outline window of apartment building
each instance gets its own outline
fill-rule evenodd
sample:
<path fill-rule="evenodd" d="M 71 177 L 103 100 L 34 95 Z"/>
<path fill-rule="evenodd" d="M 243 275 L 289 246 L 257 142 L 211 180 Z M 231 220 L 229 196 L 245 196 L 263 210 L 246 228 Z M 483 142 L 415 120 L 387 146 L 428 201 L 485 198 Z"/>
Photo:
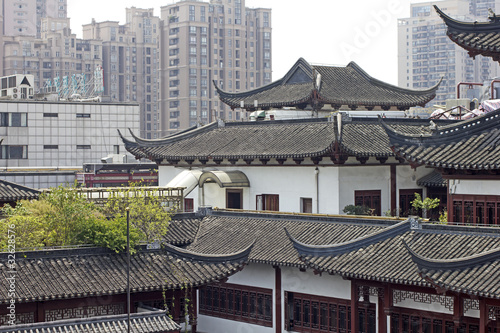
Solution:
<path fill-rule="evenodd" d="M 180 81 L 178 80 L 170 80 L 169 85 L 171 87 L 175 87 L 179 85 Z"/>
<path fill-rule="evenodd" d="M 58 149 L 58 145 L 45 145 L 44 144 L 43 149 L 52 150 L 56 150 Z"/>
<path fill-rule="evenodd" d="M 411 203 L 415 198 L 415 193 L 418 193 L 422 198 L 422 189 L 399 189 L 399 217 L 407 217 L 410 215 L 421 215 L 421 210 L 415 210 Z"/>
<path fill-rule="evenodd" d="M 189 92 L 189 96 L 192 97 L 196 97 L 197 95 L 197 89 L 190 89 Z"/>
<path fill-rule="evenodd" d="M 26 145 L 1 145 L 1 154 L 0 159 L 26 159 L 28 158 L 27 153 L 28 149 Z"/>
<path fill-rule="evenodd" d="M 169 107 L 172 108 L 177 108 L 179 105 L 179 101 L 170 101 L 169 103 Z"/>
<path fill-rule="evenodd" d="M 264 32 L 264 39 L 270 39 L 270 32 Z"/>
<path fill-rule="evenodd" d="M 173 76 L 177 76 L 179 72 L 178 70 L 170 70 L 169 72 L 169 76 L 171 77 Z"/>
<path fill-rule="evenodd" d="M 179 95 L 179 91 L 177 90 L 173 90 L 169 92 L 169 96 L 172 97 L 178 97 Z"/>
<path fill-rule="evenodd" d="M 214 285 L 210 285 L 200 289 L 200 314 L 237 321 L 245 322 L 268 327 L 272 327 L 273 317 L 272 289 L 268 289 L 224 283 Z"/>
<path fill-rule="evenodd" d="M 3 127 L 27 127 L 27 113 L 15 113 L 3 112 L 1 113 L 0 114 L 0 126 Z"/>
<path fill-rule="evenodd" d="M 180 124 L 180 123 L 176 121 L 177 122 L 170 122 L 169 126 L 171 130 L 172 129 L 176 129 L 179 128 Z"/>
<path fill-rule="evenodd" d="M 84 149 L 86 150 L 91 149 L 91 145 L 78 145 L 77 144 L 76 149 Z"/>
<path fill-rule="evenodd" d="M 257 195 L 256 198 L 256 210 L 264 210 L 275 211 L 279 211 L 279 195 L 271 194 L 263 194 L 261 195 Z"/>
<path fill-rule="evenodd" d="M 195 78 L 190 78 L 189 81 L 189 85 L 192 86 L 196 86 L 197 84 L 197 79 Z"/>
<path fill-rule="evenodd" d="M 197 58 L 195 57 L 190 57 L 189 60 L 189 64 L 192 65 L 196 65 L 197 63 Z"/>
<path fill-rule="evenodd" d="M 76 116 L 76 118 L 91 118 L 91 114 L 87 113 L 77 113 Z"/>
<path fill-rule="evenodd" d="M 179 39 L 177 38 L 172 38 L 170 39 L 169 40 L 169 45 L 175 45 L 179 43 Z"/>
<path fill-rule="evenodd" d="M 360 190 L 355 192 L 354 204 L 358 206 L 365 206 L 373 210 L 373 215 L 380 216 L 381 214 L 381 190 Z"/>
<path fill-rule="evenodd" d="M 173 48 L 175 49 L 170 49 L 169 52 L 169 56 L 174 56 L 179 54 L 179 49 L 177 48 Z"/>
<path fill-rule="evenodd" d="M 196 36 L 190 36 L 190 44 L 195 44 L 197 43 L 197 39 Z"/>
<path fill-rule="evenodd" d="M 194 5 L 190 5 L 189 8 L 189 20 L 191 21 L 195 21 L 195 7 Z"/>
<path fill-rule="evenodd" d="M 56 117 L 56 118 L 58 117 L 58 113 L 43 113 L 43 117 Z"/>
<path fill-rule="evenodd" d="M 203 45 L 207 45 L 207 37 L 201 37 L 201 44 Z"/>
<path fill-rule="evenodd" d="M 179 28 L 170 28 L 169 31 L 169 35 L 171 35 L 178 34 L 179 32 Z"/>
<path fill-rule="evenodd" d="M 178 118 L 180 115 L 180 111 L 174 111 L 170 112 L 170 118 Z"/>
<path fill-rule="evenodd" d="M 169 65 L 171 66 L 175 66 L 179 65 L 179 59 L 172 59 L 170 60 L 169 61 Z"/>
<path fill-rule="evenodd" d="M 195 47 L 190 47 L 190 55 L 196 55 L 197 53 L 197 48 Z"/>

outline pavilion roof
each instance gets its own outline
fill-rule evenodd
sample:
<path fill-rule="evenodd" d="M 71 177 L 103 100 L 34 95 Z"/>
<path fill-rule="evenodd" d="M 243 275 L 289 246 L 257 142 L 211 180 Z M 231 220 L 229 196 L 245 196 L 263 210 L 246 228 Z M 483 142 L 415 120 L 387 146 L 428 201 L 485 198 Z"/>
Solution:
<path fill-rule="evenodd" d="M 492 57 L 494 61 L 500 61 L 500 17 L 492 16 L 488 22 L 465 22 L 456 20 L 447 15 L 435 5 L 434 6 L 435 10 L 447 26 L 448 27 L 447 34 L 450 39 L 458 45 L 468 51 L 469 55 L 473 57 L 480 55 L 488 57 Z"/>
<path fill-rule="evenodd" d="M 417 105 L 423 106 L 435 97 L 439 82 L 434 86 L 425 90 L 414 90 L 401 88 L 376 79 L 370 76 L 355 63 L 351 62 L 345 67 L 317 65 L 311 65 L 301 57 L 283 78 L 265 86 L 250 91 L 235 93 L 226 92 L 216 85 L 217 91 L 221 100 L 232 108 L 240 108 L 243 101 L 244 108 L 248 110 L 254 110 L 256 100 L 259 108 L 273 108 L 294 107 L 305 109 L 308 105 L 320 110 L 324 105 L 331 105 L 333 109 L 337 109 L 343 105 L 352 109 L 383 110 L 395 109 L 404 110 Z"/>

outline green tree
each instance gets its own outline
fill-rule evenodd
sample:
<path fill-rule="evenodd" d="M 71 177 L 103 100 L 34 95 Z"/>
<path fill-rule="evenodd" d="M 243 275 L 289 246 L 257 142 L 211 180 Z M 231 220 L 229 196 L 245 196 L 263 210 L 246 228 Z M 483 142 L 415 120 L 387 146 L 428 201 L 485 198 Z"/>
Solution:
<path fill-rule="evenodd" d="M 141 232 L 142 239 L 149 243 L 161 239 L 166 235 L 171 217 L 171 211 L 168 207 L 164 206 L 164 199 L 157 194 L 154 189 L 147 188 L 140 183 L 131 183 L 129 187 L 117 192 L 112 192 L 104 205 L 104 210 L 105 214 L 115 219 L 122 219 L 126 218 L 126 208 L 129 207 L 130 222 L 132 226 Z"/>
<path fill-rule="evenodd" d="M 430 210 L 438 207 L 441 199 L 435 198 L 426 197 L 423 201 L 420 194 L 419 193 L 415 193 L 415 198 L 411 202 L 412 206 L 417 210 L 422 209 L 425 211 L 429 211 Z"/>
<path fill-rule="evenodd" d="M 5 206 L 0 210 L 6 218 L 0 221 L 0 249 L 6 248 L 8 243 L 7 232 L 13 224 L 16 235 L 16 249 L 27 248 L 62 246 L 89 244 L 107 247 L 119 252 L 125 250 L 127 242 L 126 223 L 126 215 L 121 212 L 106 216 L 106 210 L 87 200 L 75 187 L 67 187 L 59 186 L 46 193 L 42 194 L 38 200 L 27 201 L 23 200 L 17 203 L 16 207 Z M 148 210 L 152 206 L 144 204 L 144 197 L 137 196 L 128 198 L 127 203 L 131 208 L 131 212 L 137 210 L 135 216 L 139 215 L 143 217 L 140 224 L 142 229 L 137 228 L 131 213 L 130 241 L 132 250 L 139 242 L 147 240 L 146 234 L 143 230 L 149 231 L 145 210 Z M 165 219 L 162 225 L 166 233 L 169 219 Z"/>

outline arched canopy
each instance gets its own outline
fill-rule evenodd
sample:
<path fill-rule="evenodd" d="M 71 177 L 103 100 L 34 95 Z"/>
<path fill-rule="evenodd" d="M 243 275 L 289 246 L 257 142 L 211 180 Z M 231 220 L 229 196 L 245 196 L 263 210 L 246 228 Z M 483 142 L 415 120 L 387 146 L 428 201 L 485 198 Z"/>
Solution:
<path fill-rule="evenodd" d="M 203 187 L 204 183 L 210 182 L 217 183 L 221 188 L 228 187 L 250 187 L 249 180 L 243 172 L 235 170 L 233 171 L 225 171 L 217 170 L 213 171 L 204 172 L 199 179 L 198 184 L 201 187 Z"/>

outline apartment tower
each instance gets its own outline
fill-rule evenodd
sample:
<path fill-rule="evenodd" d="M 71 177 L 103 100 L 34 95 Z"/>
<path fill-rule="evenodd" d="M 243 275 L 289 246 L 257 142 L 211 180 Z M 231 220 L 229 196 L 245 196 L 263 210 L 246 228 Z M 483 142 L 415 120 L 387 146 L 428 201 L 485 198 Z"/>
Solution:
<path fill-rule="evenodd" d="M 238 92 L 256 88 L 271 83 L 271 9 L 253 8 L 245 8 L 245 0 L 213 0 L 209 3 L 195 0 L 183 0 L 161 8 L 161 16 L 163 23 L 161 49 L 161 118 L 162 136 L 193 126 L 207 123 L 219 118 L 231 121 L 238 121 L 247 116 L 238 109 L 232 110 L 218 100 L 213 83 L 227 91 Z"/>
<path fill-rule="evenodd" d="M 465 21 L 488 21 L 488 8 L 500 10 L 499 1 L 489 0 L 446 0 L 411 4 L 410 8 L 411 12 L 410 18 L 398 19 L 398 86 L 409 88 L 424 89 L 431 87 L 442 78 L 443 78 L 435 99 L 430 104 L 444 104 L 446 100 L 456 98 L 457 94 L 457 84 L 461 82 L 483 82 L 499 75 L 499 65 L 488 58 L 477 56 L 475 60 L 468 55 L 467 51 L 452 42 L 446 35 L 446 26 L 431 5 L 436 5 L 448 15 L 454 18 Z"/>
<path fill-rule="evenodd" d="M 140 103 L 140 136 L 149 139 L 159 137 L 160 130 L 159 125 L 159 115 L 160 31 L 160 18 L 153 15 L 153 9 L 141 9 L 133 7 L 126 9 L 126 24 L 122 25 L 114 21 L 107 21 L 98 23 L 94 21 L 83 26 L 83 38 L 87 40 L 98 40 L 102 41 L 103 48 L 102 52 L 104 76 L 104 95 L 113 102 L 129 102 Z"/>

